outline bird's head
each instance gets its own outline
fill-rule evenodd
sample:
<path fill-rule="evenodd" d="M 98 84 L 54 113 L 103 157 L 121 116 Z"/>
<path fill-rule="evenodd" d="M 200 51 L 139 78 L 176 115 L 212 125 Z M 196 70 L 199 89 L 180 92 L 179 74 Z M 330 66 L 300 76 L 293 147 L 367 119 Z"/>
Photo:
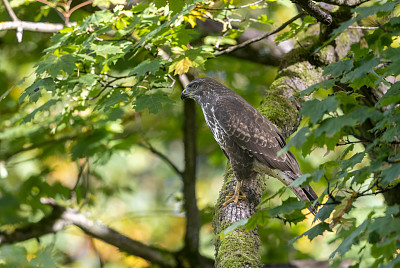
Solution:
<path fill-rule="evenodd" d="M 215 80 L 211 78 L 205 77 L 201 77 L 203 78 L 198 78 L 191 81 L 186 87 L 181 94 L 181 99 L 184 99 L 189 98 L 194 100 L 199 103 L 201 103 L 201 101 L 205 96 L 209 96 L 214 94 L 218 94 L 218 92 L 227 88 Z"/>

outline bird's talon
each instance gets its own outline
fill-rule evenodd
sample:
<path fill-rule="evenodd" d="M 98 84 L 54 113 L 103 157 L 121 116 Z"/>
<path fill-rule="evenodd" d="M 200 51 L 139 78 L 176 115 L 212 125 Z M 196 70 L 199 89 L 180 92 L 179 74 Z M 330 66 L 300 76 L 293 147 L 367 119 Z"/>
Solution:
<path fill-rule="evenodd" d="M 239 180 L 234 188 L 234 192 L 230 191 L 226 197 L 225 196 L 225 201 L 222 206 L 223 207 L 227 206 L 228 204 L 234 202 L 236 205 L 239 200 L 245 200 L 247 199 L 245 194 L 241 189 L 241 182 L 240 184 Z"/>

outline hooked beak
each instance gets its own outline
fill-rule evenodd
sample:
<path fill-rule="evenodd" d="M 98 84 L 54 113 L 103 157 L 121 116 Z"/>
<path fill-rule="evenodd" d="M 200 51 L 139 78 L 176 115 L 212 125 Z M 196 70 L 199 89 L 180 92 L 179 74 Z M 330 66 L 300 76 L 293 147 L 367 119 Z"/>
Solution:
<path fill-rule="evenodd" d="M 182 92 L 180 96 L 182 100 L 187 98 L 188 95 L 186 91 L 186 87 Z"/>

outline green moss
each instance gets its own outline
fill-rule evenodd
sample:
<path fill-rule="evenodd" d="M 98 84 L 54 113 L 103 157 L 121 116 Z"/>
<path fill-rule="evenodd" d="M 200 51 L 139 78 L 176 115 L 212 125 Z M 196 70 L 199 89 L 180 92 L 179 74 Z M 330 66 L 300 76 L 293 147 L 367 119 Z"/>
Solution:
<path fill-rule="evenodd" d="M 249 240 L 249 233 L 244 232 L 244 230 L 239 228 L 231 233 L 224 237 L 222 242 L 220 241 L 218 253 L 216 257 L 216 263 L 219 265 L 216 267 L 231 268 L 236 268 L 245 266 L 246 264 L 252 267 L 261 267 L 259 256 L 259 252 L 254 251 L 254 246 L 258 247 L 260 245 L 255 245 L 252 243 L 247 242 L 250 241 L 258 241 L 258 239 L 255 232 L 253 232 L 254 238 Z"/>
<path fill-rule="evenodd" d="M 258 110 L 272 122 L 277 126 L 280 127 L 289 121 L 292 122 L 298 116 L 290 110 L 293 110 L 293 105 L 285 97 L 281 95 L 269 94 L 264 99 Z"/>

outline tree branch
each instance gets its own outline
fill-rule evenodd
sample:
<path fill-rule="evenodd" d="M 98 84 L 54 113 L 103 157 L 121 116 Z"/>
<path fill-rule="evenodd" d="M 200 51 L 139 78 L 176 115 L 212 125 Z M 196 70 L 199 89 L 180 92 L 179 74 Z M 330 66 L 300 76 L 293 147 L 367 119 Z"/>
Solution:
<path fill-rule="evenodd" d="M 156 155 L 172 168 L 178 175 L 182 176 L 183 172 L 165 155 L 154 148 L 150 143 L 146 142 L 146 144 L 142 143 L 138 143 L 138 145 L 149 150 L 151 152 Z"/>
<path fill-rule="evenodd" d="M 18 29 L 18 27 L 22 27 L 23 31 L 24 30 L 39 32 L 47 32 L 51 33 L 56 32 L 64 28 L 64 24 L 60 24 L 47 23 L 39 22 L 17 21 L 9 21 L 5 22 L 0 22 L 0 31 L 12 29 Z"/>
<path fill-rule="evenodd" d="M 3 2 L 7 10 L 7 11 L 14 22 L 15 21 L 19 21 L 18 17 L 16 15 L 10 5 L 8 1 L 9 0 L 3 0 Z"/>
<path fill-rule="evenodd" d="M 93 237 L 101 240 L 116 247 L 122 251 L 146 259 L 153 263 L 158 264 L 163 267 L 176 267 L 177 265 L 176 257 L 173 253 L 157 248 L 146 245 L 138 241 L 132 239 L 103 224 L 97 220 L 95 221 L 88 218 L 74 209 L 64 207 L 56 203 L 54 199 L 41 197 L 41 202 L 53 207 L 52 213 L 38 222 L 22 228 L 18 228 L 10 233 L 0 232 L 0 245 L 14 243 L 23 241 L 50 233 L 54 233 L 61 230 L 68 225 L 74 225 L 78 227 L 87 234 Z"/>
<path fill-rule="evenodd" d="M 239 49 L 247 46 L 255 42 L 259 41 L 272 35 L 282 30 L 287 26 L 296 20 L 300 18 L 306 14 L 303 12 L 297 15 L 286 22 L 274 30 L 264 34 L 258 37 L 253 38 L 241 43 L 240 44 L 229 47 L 227 49 L 214 53 L 214 56 L 219 56 L 221 55 L 230 53 Z"/>
<path fill-rule="evenodd" d="M 341 6 L 354 7 L 366 2 L 371 1 L 369 0 L 315 0 L 318 2 L 323 2 L 329 4 Z"/>
<path fill-rule="evenodd" d="M 75 11 L 80 8 L 82 7 L 93 3 L 93 0 L 89 0 L 87 1 L 86 1 L 75 6 L 68 12 L 70 16 L 74 11 Z"/>
<path fill-rule="evenodd" d="M 69 224 L 62 219 L 62 215 L 66 209 L 59 207 L 54 207 L 52 212 L 37 223 L 32 223 L 31 225 L 19 228 L 16 229 L 9 233 L 7 232 L 0 232 L 0 246 L 4 244 L 10 244 L 19 242 L 27 240 L 33 238 L 37 238 L 44 235 L 57 232 L 61 230 Z"/>
<path fill-rule="evenodd" d="M 314 17 L 320 22 L 325 23 L 323 24 L 330 25 L 332 22 L 332 17 L 327 11 L 323 10 L 311 0 L 292 0 L 292 2 L 297 4 L 303 8 L 308 14 Z"/>

